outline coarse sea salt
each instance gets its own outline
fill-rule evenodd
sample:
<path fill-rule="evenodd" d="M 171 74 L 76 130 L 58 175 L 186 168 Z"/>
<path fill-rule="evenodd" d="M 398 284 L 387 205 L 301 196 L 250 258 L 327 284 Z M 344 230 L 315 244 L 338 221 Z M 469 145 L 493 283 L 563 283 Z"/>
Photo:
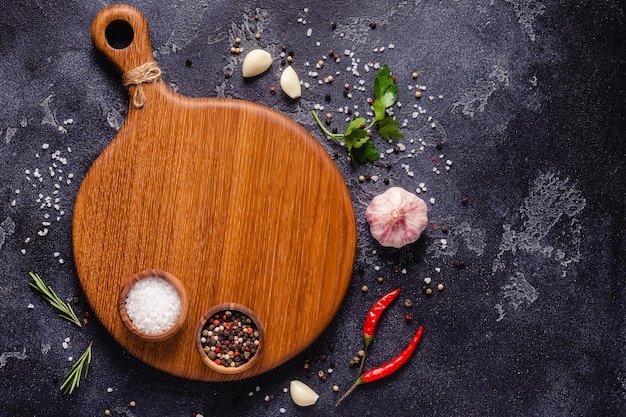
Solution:
<path fill-rule="evenodd" d="M 133 323 L 139 330 L 148 334 L 158 334 L 166 331 L 173 327 L 180 315 L 182 306 L 182 302 L 178 293 L 174 286 L 164 279 L 157 277 L 150 277 L 139 280 L 131 286 L 127 294 L 125 306 L 128 316 Z"/>

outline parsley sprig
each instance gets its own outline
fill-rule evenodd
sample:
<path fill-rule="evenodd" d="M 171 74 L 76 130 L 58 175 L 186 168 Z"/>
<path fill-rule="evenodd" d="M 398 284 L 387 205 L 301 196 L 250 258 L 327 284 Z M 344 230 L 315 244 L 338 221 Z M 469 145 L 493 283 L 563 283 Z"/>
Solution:
<path fill-rule="evenodd" d="M 374 98 L 371 104 L 374 115 L 368 126 L 365 117 L 354 117 L 343 133 L 332 133 L 323 125 L 316 112 L 312 112 L 314 119 L 325 134 L 339 143 L 345 144 L 353 164 L 355 166 L 369 162 L 373 162 L 379 159 L 379 154 L 368 131 L 376 126 L 381 137 L 388 142 L 394 139 L 401 139 L 405 136 L 399 131 L 397 120 L 387 114 L 387 109 L 393 105 L 397 98 L 398 86 L 387 65 L 384 65 L 379 71 L 374 80 Z"/>
<path fill-rule="evenodd" d="M 69 303 L 65 302 L 61 299 L 58 296 L 53 289 L 45 284 L 38 274 L 30 272 L 30 275 L 33 280 L 28 284 L 39 293 L 47 301 L 55 308 L 60 311 L 59 316 L 60 317 L 69 321 L 75 324 L 79 327 L 83 326 L 72 309 Z"/>

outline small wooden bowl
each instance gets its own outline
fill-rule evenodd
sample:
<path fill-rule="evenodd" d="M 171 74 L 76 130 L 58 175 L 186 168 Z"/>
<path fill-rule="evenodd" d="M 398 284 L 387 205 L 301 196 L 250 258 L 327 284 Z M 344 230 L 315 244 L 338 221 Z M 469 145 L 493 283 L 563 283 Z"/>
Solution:
<path fill-rule="evenodd" d="M 143 340 L 156 342 L 165 340 L 177 333 L 183 326 L 187 318 L 189 307 L 189 300 L 184 285 L 173 275 L 161 270 L 153 269 L 142 271 L 134 275 L 126 281 L 119 294 L 118 301 L 118 311 L 122 321 L 129 330 L 135 335 Z M 136 327 L 128 315 L 126 308 L 126 298 L 129 290 L 135 283 L 146 278 L 159 278 L 163 279 L 172 285 L 178 293 L 181 303 L 181 309 L 179 317 L 172 327 L 165 331 L 160 333 L 147 333 L 142 331 Z"/>
<path fill-rule="evenodd" d="M 262 353 L 265 336 L 265 331 L 261 321 L 252 310 L 242 305 L 234 303 L 223 303 L 210 308 L 201 319 L 197 328 L 196 335 L 196 347 L 204 363 L 214 370 L 224 374 L 237 374 L 249 369 L 257 362 Z M 257 350 L 254 356 L 245 363 L 237 367 L 226 367 L 211 360 L 204 351 L 201 339 L 203 330 L 206 323 L 211 317 L 217 313 L 227 311 L 233 311 L 242 313 L 251 319 L 259 334 L 258 338 L 259 342 Z"/>

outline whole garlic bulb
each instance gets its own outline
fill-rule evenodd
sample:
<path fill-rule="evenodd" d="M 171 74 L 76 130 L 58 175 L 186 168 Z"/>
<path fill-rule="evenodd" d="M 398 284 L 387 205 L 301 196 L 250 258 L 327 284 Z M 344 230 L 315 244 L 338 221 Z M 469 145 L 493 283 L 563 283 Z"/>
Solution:
<path fill-rule="evenodd" d="M 366 210 L 366 217 L 369 224 L 371 234 L 382 246 L 398 248 L 417 241 L 428 225 L 427 206 L 424 201 L 415 195 L 399 187 L 393 187 L 379 195 L 375 196 Z"/>

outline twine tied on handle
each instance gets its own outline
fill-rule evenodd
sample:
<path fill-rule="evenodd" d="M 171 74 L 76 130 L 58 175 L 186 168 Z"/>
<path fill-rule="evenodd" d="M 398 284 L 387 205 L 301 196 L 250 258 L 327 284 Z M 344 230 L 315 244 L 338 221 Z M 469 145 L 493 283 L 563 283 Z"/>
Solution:
<path fill-rule="evenodd" d="M 137 67 L 127 72 L 122 75 L 122 82 L 125 87 L 132 85 L 136 86 L 132 101 L 135 108 L 139 109 L 145 105 L 146 99 L 142 86 L 145 83 L 157 82 L 161 75 L 161 71 L 158 65 L 155 61 L 151 61 Z"/>

